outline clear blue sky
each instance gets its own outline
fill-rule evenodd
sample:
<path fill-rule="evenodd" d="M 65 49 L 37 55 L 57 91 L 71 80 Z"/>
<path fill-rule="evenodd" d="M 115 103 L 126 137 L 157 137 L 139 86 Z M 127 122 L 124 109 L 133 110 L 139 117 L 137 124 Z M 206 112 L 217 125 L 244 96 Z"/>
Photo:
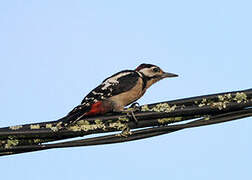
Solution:
<path fill-rule="evenodd" d="M 248 0 L 235 1 L 231 0 L 220 0 L 202 1 L 198 0 L 158 1 L 85 1 L 78 0 L 70 1 L 35 1 L 31 0 L 21 1 L 1 1 L 0 6 L 0 109 L 1 114 L 0 127 L 12 125 L 50 120 L 54 120 L 63 116 L 82 100 L 87 93 L 109 75 L 124 69 L 132 69 L 141 63 L 145 62 L 159 65 L 165 70 L 179 74 L 179 78 L 165 80 L 153 86 L 139 102 L 142 104 L 219 92 L 251 88 L 252 46 L 252 3 Z M 252 159 L 251 129 L 252 125 L 251 118 L 217 125 L 180 131 L 172 134 L 134 142 L 111 145 L 51 150 L 24 154 L 0 158 L 1 179 L 8 180 L 19 179 L 34 180 L 57 179 L 72 179 L 76 180 L 85 179 L 147 179 L 206 179 L 252 179 L 251 165 Z"/>

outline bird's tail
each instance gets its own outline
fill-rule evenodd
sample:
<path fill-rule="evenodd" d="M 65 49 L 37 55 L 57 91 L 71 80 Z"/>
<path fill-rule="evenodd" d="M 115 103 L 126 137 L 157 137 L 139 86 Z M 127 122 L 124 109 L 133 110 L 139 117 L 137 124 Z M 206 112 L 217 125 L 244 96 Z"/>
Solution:
<path fill-rule="evenodd" d="M 87 109 L 85 108 L 78 108 L 78 106 L 75 108 L 69 113 L 65 116 L 57 120 L 53 121 L 41 122 L 37 123 L 33 123 L 21 125 L 12 126 L 0 128 L 0 148 L 5 148 L 14 145 L 25 145 L 38 144 L 66 138 L 72 138 L 70 137 L 63 136 L 61 137 L 57 136 L 55 140 L 55 134 L 57 134 L 60 130 L 64 130 L 67 126 L 75 122 L 81 117 L 83 117 L 84 116 Z"/>

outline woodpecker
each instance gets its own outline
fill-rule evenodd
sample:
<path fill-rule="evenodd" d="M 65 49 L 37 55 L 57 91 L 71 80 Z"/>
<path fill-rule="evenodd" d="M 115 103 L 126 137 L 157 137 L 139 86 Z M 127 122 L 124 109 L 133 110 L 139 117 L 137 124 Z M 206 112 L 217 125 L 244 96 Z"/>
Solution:
<path fill-rule="evenodd" d="M 76 107 L 63 118 L 59 120 L 63 121 L 67 125 L 77 121 L 85 117 L 87 117 L 105 114 L 109 112 L 123 112 L 125 107 L 136 101 L 143 96 L 146 91 L 150 86 L 159 81 L 165 78 L 172 77 L 177 77 L 178 75 L 171 73 L 164 72 L 161 68 L 155 65 L 151 64 L 141 64 L 134 70 L 124 70 L 117 73 L 107 78 L 98 86 L 94 89 L 82 100 L 81 104 Z"/>

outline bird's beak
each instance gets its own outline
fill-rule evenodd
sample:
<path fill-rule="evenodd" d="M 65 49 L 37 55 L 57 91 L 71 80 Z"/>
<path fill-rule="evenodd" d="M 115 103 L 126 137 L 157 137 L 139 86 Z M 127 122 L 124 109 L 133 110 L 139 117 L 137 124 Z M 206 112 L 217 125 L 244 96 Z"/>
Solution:
<path fill-rule="evenodd" d="M 176 77 L 178 77 L 178 75 L 176 74 L 165 72 L 161 75 L 161 78 Z"/>

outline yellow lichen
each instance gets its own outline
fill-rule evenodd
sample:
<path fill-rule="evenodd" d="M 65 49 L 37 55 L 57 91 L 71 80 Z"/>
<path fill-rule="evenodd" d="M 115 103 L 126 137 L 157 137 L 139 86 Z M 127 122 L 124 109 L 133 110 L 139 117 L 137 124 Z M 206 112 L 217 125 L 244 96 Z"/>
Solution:
<path fill-rule="evenodd" d="M 205 115 L 204 120 L 208 121 L 206 120 L 210 120 L 210 116 L 206 116 Z"/>
<path fill-rule="evenodd" d="M 172 117 L 168 118 L 164 118 L 158 119 L 158 122 L 161 124 L 166 124 L 176 122 L 178 122 L 182 120 L 182 117 Z"/>
<path fill-rule="evenodd" d="M 105 130 L 106 128 L 105 124 L 100 120 L 99 119 L 95 120 L 96 125 L 95 123 L 95 129 L 101 129 Z"/>
<path fill-rule="evenodd" d="M 232 95 L 229 93 L 230 94 L 218 95 L 218 99 L 221 101 L 230 101 L 228 102 L 232 101 Z"/>
<path fill-rule="evenodd" d="M 89 121 L 85 120 L 81 120 L 76 123 L 76 124 L 80 126 L 85 125 L 89 125 L 90 124 Z"/>
<path fill-rule="evenodd" d="M 120 116 L 118 119 L 119 121 L 124 122 L 129 122 L 129 118 L 128 118 L 125 116 Z"/>
<path fill-rule="evenodd" d="M 103 123 L 100 119 L 96 119 L 95 122 L 95 124 L 102 124 Z"/>
<path fill-rule="evenodd" d="M 206 104 L 201 103 L 197 106 L 202 107 L 206 105 Z"/>
<path fill-rule="evenodd" d="M 110 123 L 109 126 L 111 128 L 119 130 L 122 130 L 128 127 L 126 124 L 119 122 L 121 121 L 115 121 L 117 122 Z"/>
<path fill-rule="evenodd" d="M 141 111 L 147 111 L 162 112 L 170 112 L 175 110 L 177 106 L 175 105 L 171 106 L 167 103 L 160 103 L 154 106 L 155 107 L 150 108 L 146 105 L 142 106 Z"/>
<path fill-rule="evenodd" d="M 40 125 L 38 124 L 33 124 L 35 125 L 30 125 L 30 129 L 40 129 Z"/>
<path fill-rule="evenodd" d="M 76 131 L 87 131 L 92 130 L 101 129 L 105 130 L 106 128 L 105 124 L 101 121 L 102 120 L 96 119 L 94 124 L 90 124 L 90 122 L 86 120 L 81 120 L 76 123 L 76 124 L 69 127 L 68 128 L 69 130 Z"/>
<path fill-rule="evenodd" d="M 232 100 L 232 96 L 229 92 L 228 94 L 220 95 L 218 95 L 219 102 L 210 102 L 207 104 L 213 107 L 216 107 L 220 110 L 225 109 L 230 102 L 232 102 L 233 98 Z"/>
<path fill-rule="evenodd" d="M 205 98 L 204 97 L 198 106 L 200 107 L 204 107 L 203 106 L 207 105 L 207 99 Z"/>
<path fill-rule="evenodd" d="M 50 129 L 55 132 L 56 132 L 60 129 L 56 126 L 52 127 Z"/>
<path fill-rule="evenodd" d="M 62 130 L 62 126 L 63 122 L 58 122 L 55 126 L 48 124 L 49 125 L 45 125 L 53 131 L 56 132 L 60 130 L 61 128 Z"/>
<path fill-rule="evenodd" d="M 237 92 L 234 99 L 237 103 L 241 103 L 242 102 L 246 103 L 248 100 L 247 99 L 247 95 L 245 93 L 241 92 L 242 93 Z"/>
<path fill-rule="evenodd" d="M 167 103 L 159 103 L 161 104 L 157 104 L 153 109 L 152 107 L 152 111 L 159 112 L 170 112 L 175 110 L 176 106 L 177 105 L 172 106 L 172 107 Z"/>
<path fill-rule="evenodd" d="M 197 105 L 200 107 L 207 106 L 216 107 L 220 110 L 225 109 L 229 103 L 233 101 L 231 93 L 227 93 L 229 94 L 220 95 L 216 96 L 218 97 L 218 101 L 216 102 L 212 100 L 207 100 L 206 98 L 202 99 L 202 101 Z M 195 101 L 196 105 L 198 102 Z"/>
<path fill-rule="evenodd" d="M 122 131 L 119 135 L 118 133 L 118 136 L 128 137 L 127 136 L 131 135 L 130 129 L 127 123 L 128 121 L 129 123 L 129 118 L 125 116 L 120 116 L 116 122 L 110 122 L 108 126 L 110 127 L 108 128 L 112 128 L 117 130 L 121 130 Z"/>
<path fill-rule="evenodd" d="M 0 147 L 4 148 L 5 146 L 4 145 L 6 144 L 6 140 L 0 140 Z"/>
<path fill-rule="evenodd" d="M 33 142 L 37 144 L 41 142 L 43 142 L 43 140 L 39 139 L 33 139 Z"/>
<path fill-rule="evenodd" d="M 10 126 L 9 128 L 12 130 L 17 130 L 23 127 L 22 125 L 17 125 L 15 126 Z"/>
<path fill-rule="evenodd" d="M 117 121 L 114 122 L 110 120 L 106 122 L 106 124 L 101 121 L 100 119 L 96 119 L 93 124 L 86 120 L 81 120 L 77 122 L 77 123 L 73 125 L 68 127 L 69 130 L 74 131 L 87 131 L 100 129 L 105 130 L 108 128 L 112 128 L 118 130 L 123 130 L 127 128 L 129 126 L 125 123 L 130 121 L 129 120 L 126 116 L 120 116 Z"/>
<path fill-rule="evenodd" d="M 131 132 L 129 127 L 126 127 L 125 130 L 124 128 L 120 134 L 117 134 L 117 136 L 123 137 L 127 137 L 133 133 Z"/>
<path fill-rule="evenodd" d="M 81 128 L 80 127 L 75 125 L 76 126 L 72 126 L 68 127 L 68 130 L 75 131 L 73 132 L 81 131 Z"/>
<path fill-rule="evenodd" d="M 141 107 L 141 111 L 145 112 L 146 111 L 150 111 L 149 107 L 147 106 L 149 105 L 144 105 L 142 106 Z"/>
<path fill-rule="evenodd" d="M 224 96 L 218 95 L 218 99 L 221 101 L 225 100 L 224 99 Z"/>
<path fill-rule="evenodd" d="M 215 102 L 211 104 L 212 107 L 216 107 L 220 110 L 225 109 L 226 108 L 228 103 L 229 103 L 229 101 L 225 101 L 223 102 Z"/>
<path fill-rule="evenodd" d="M 15 146 L 17 146 L 19 144 L 19 140 L 13 139 L 8 139 L 6 145 L 5 143 L 5 148 L 9 148 Z"/>
<path fill-rule="evenodd" d="M 52 124 L 48 123 L 47 125 L 46 123 L 46 128 L 51 129 L 53 127 Z"/>

